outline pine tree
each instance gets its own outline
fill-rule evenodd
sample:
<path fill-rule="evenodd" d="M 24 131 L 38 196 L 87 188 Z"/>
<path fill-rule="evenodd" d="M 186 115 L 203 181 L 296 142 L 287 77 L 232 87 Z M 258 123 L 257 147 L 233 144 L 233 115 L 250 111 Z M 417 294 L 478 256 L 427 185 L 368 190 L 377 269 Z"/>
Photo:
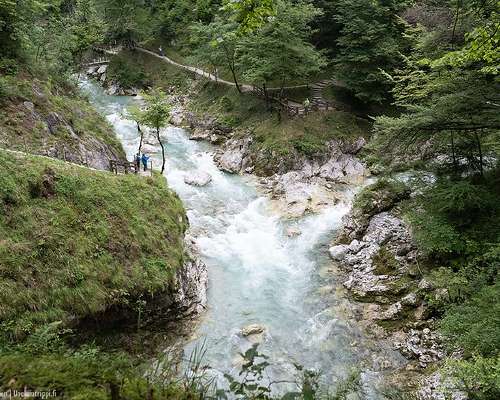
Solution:
<path fill-rule="evenodd" d="M 337 40 L 338 53 L 334 55 L 334 63 L 336 67 L 336 76 L 346 84 L 355 94 L 359 98 L 365 101 L 382 102 L 387 99 L 392 84 L 390 75 L 403 59 L 402 51 L 406 45 L 404 37 L 405 23 L 396 13 L 401 10 L 404 2 L 396 0 L 341 0 L 337 5 L 336 21 L 341 25 L 340 36 Z"/>

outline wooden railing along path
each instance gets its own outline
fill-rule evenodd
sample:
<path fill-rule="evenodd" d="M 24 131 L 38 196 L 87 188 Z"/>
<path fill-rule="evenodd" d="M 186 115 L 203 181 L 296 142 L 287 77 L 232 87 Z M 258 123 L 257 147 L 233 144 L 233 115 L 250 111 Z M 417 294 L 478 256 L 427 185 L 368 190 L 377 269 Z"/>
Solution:
<path fill-rule="evenodd" d="M 119 174 L 121 173 L 126 174 L 132 173 L 142 175 L 148 175 L 148 172 L 152 177 L 153 173 L 153 163 L 151 159 L 148 164 L 148 169 L 145 171 L 141 170 L 142 162 L 139 166 L 136 162 L 113 160 L 109 160 L 109 169 L 112 173 Z"/>

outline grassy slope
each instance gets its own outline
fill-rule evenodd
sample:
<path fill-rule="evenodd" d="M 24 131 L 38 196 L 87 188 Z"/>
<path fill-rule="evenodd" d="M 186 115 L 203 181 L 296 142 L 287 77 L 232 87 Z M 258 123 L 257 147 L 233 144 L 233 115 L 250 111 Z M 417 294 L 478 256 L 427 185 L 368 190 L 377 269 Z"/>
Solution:
<path fill-rule="evenodd" d="M 50 112 L 55 112 L 72 127 L 75 133 L 82 139 L 95 138 L 108 145 L 117 155 L 125 157 L 119 141 L 114 134 L 112 128 L 106 120 L 92 108 L 88 101 L 81 97 L 75 87 L 54 85 L 49 81 L 35 79 L 27 73 L 21 72 L 14 76 L 0 76 L 0 147 L 43 153 L 47 148 L 76 145 L 67 130 L 61 125 L 54 134 L 48 133 L 45 121 Z M 29 109 L 24 106 L 23 102 L 33 102 L 35 111 L 35 116 Z"/>
<path fill-rule="evenodd" d="M 76 319 L 97 314 L 116 304 L 124 304 L 133 299 L 167 289 L 173 274 L 183 261 L 183 237 L 187 224 L 182 204 L 176 195 L 170 191 L 162 177 L 144 178 L 131 175 L 115 176 L 105 172 L 98 172 L 39 157 L 26 157 L 0 151 L 0 287 L 0 318 L 2 330 L 10 336 L 18 338 L 30 333 L 44 323 L 58 321 L 70 324 Z"/>
<path fill-rule="evenodd" d="M 285 117 L 279 122 L 276 113 L 271 114 L 266 109 L 263 101 L 248 94 L 239 94 L 235 89 L 208 82 L 200 83 L 198 93 L 191 104 L 191 108 L 198 114 L 207 113 L 218 116 L 219 121 L 236 128 L 243 128 L 252 132 L 254 139 L 254 150 L 264 152 L 274 159 L 277 154 L 285 158 L 295 152 L 313 156 L 323 151 L 327 142 L 335 138 L 355 139 L 361 136 L 368 137 L 370 130 L 370 124 L 366 121 L 346 112 L 340 111 L 316 112 L 303 117 L 289 119 Z M 256 165 L 258 170 L 264 170 L 265 166 Z"/>

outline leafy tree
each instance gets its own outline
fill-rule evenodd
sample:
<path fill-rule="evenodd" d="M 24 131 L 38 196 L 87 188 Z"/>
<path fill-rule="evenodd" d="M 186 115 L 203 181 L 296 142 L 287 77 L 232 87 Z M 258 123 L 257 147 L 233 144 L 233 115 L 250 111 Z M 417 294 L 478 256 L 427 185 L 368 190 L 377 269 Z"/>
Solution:
<path fill-rule="evenodd" d="M 131 46 L 144 37 L 147 37 L 151 27 L 151 21 L 148 9 L 144 6 L 144 2 L 140 0 L 104 0 L 99 3 L 109 27 L 108 33 L 112 39 L 119 40 Z"/>
<path fill-rule="evenodd" d="M 225 0 L 225 4 L 224 9 L 232 13 L 234 21 L 239 24 L 239 28 L 242 33 L 251 33 L 266 24 L 276 13 L 276 9 L 275 1 L 271 0 L 241 0 L 237 1 Z"/>
<path fill-rule="evenodd" d="M 215 67 L 226 67 L 230 72 L 237 89 L 241 93 L 241 88 L 237 76 L 237 45 L 241 39 L 238 30 L 239 25 L 236 23 L 223 17 L 217 17 L 213 22 L 207 25 L 200 23 L 194 23 L 191 27 L 191 43 L 194 47 L 193 54 L 194 61 L 208 63 Z"/>
<path fill-rule="evenodd" d="M 86 51 L 93 45 L 101 42 L 104 38 L 105 28 L 105 24 L 94 4 L 94 0 L 76 0 L 74 10 L 68 15 L 69 23 L 69 31 L 72 43 L 71 47 L 71 51 L 74 60 L 80 61 L 82 55 Z"/>
<path fill-rule="evenodd" d="M 237 49 L 239 53 L 238 58 L 238 64 L 242 70 L 244 78 L 254 85 L 261 88 L 269 105 L 270 97 L 267 89 L 270 83 L 276 82 L 282 89 L 287 82 L 304 78 L 310 75 L 318 73 L 326 63 L 323 54 L 315 49 L 308 41 L 311 34 L 311 29 L 309 25 L 313 18 L 319 14 L 319 10 L 308 3 L 304 2 L 291 3 L 284 0 L 278 0 L 275 4 L 276 15 L 272 17 L 259 29 L 242 37 Z"/>
<path fill-rule="evenodd" d="M 0 3 L 0 55 L 3 57 L 9 57 L 14 58 L 22 56 L 33 34 L 37 31 L 36 27 L 42 17 L 46 15 L 46 11 L 49 5 L 48 1 L 30 0 L 19 2 L 11 0 L 2 0 Z"/>
<path fill-rule="evenodd" d="M 465 360 L 450 360 L 446 363 L 444 371 L 449 378 L 457 383 L 457 388 L 465 392 L 470 400 L 497 400 L 500 396 L 500 358 L 496 357 L 489 358 L 480 356 L 474 356 L 473 358 Z"/>
<path fill-rule="evenodd" d="M 140 115 L 136 114 L 135 118 L 139 119 L 142 124 L 155 130 L 157 139 L 162 149 L 162 164 L 161 173 L 163 174 L 165 167 L 165 150 L 163 142 L 160 135 L 160 130 L 166 126 L 170 117 L 170 110 L 171 108 L 167 100 L 166 94 L 161 89 L 155 89 L 148 93 L 143 94 L 145 106 Z"/>
<path fill-rule="evenodd" d="M 334 64 L 336 68 L 336 76 L 346 84 L 355 94 L 359 98 L 365 101 L 376 102 L 380 103 L 388 99 L 389 92 L 392 86 L 391 74 L 403 61 L 403 51 L 407 44 L 404 36 L 405 24 L 398 14 L 404 6 L 404 2 L 399 0 L 341 0 L 336 4 L 337 12 L 334 19 L 341 25 L 340 36 L 337 40 L 337 52 L 334 59 Z"/>
<path fill-rule="evenodd" d="M 205 17 L 201 18 L 196 18 L 196 2 L 193 0 L 185 0 L 181 1 L 175 0 L 165 0 L 157 4 L 153 12 L 156 23 L 154 30 L 158 35 L 164 39 L 173 40 L 179 40 L 185 32 L 187 27 L 194 21 L 202 20 L 200 21 L 205 22 Z"/>
<path fill-rule="evenodd" d="M 337 7 L 338 2 L 334 0 L 313 0 L 312 4 L 316 7 L 321 10 L 321 14 L 314 18 L 311 25 L 314 29 L 312 39 L 312 43 L 318 48 L 327 50 L 330 55 L 335 55 L 337 47 L 336 42 L 339 36 L 341 27 L 335 17 L 338 12 Z"/>
<path fill-rule="evenodd" d="M 143 123 L 144 113 L 138 106 L 134 105 L 126 109 L 128 117 L 132 119 L 136 123 L 137 129 L 139 136 L 139 144 L 137 154 L 141 154 L 144 136 L 144 132 L 141 128 L 141 124 Z"/>
<path fill-rule="evenodd" d="M 466 351 L 467 355 L 474 354 L 480 354 L 484 356 L 497 356 L 500 346 L 500 283 L 490 286 L 486 286 L 469 300 L 462 304 L 452 307 L 445 317 L 441 322 L 441 327 L 444 334 L 448 336 L 453 343 Z"/>
<path fill-rule="evenodd" d="M 457 174 L 464 169 L 482 174 L 490 156 L 497 154 L 500 150 L 499 141 L 500 116 L 499 111 L 500 97 L 492 76 L 478 71 L 455 68 L 451 69 L 442 67 L 429 68 L 428 62 L 415 62 L 398 76 L 396 89 L 394 93 L 397 100 L 396 104 L 404 110 L 399 117 L 378 117 L 375 128 L 378 134 L 378 143 L 385 151 L 389 149 L 401 153 L 424 148 L 431 157 L 437 154 L 447 155 L 454 172 Z"/>

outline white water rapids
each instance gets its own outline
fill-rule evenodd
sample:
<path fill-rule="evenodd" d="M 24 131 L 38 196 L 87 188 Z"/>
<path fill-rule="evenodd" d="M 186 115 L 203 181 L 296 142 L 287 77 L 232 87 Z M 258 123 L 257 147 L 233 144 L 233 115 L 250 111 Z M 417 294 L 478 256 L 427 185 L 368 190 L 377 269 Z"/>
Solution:
<path fill-rule="evenodd" d="M 179 195 L 183 201 L 203 259 L 208 266 L 209 276 L 208 309 L 197 329 L 198 341 L 205 337 L 208 350 L 206 362 L 221 376 L 225 371 L 236 375 L 240 365 L 237 354 L 251 345 L 239 333 L 245 326 L 255 323 L 266 327 L 265 340 L 258 351 L 269 356 L 274 377 L 285 378 L 294 372 L 293 362 L 323 372 L 323 382 L 330 387 L 346 376 L 354 366 L 360 371 L 363 389 L 359 394 L 360 398 L 374 399 L 383 397 L 377 389 L 384 373 L 380 366 L 388 359 L 394 366 L 401 363 L 400 356 L 389 349 L 389 345 L 366 338 L 350 313 L 352 307 L 339 286 L 335 273 L 325 271 L 332 266 L 327 255 L 328 244 L 334 236 L 343 215 L 348 211 L 349 205 L 344 203 L 329 208 L 316 215 L 308 216 L 294 222 L 286 221 L 272 211 L 267 198 L 258 193 L 255 177 L 229 175 L 218 170 L 212 159 L 213 148 L 205 143 L 190 141 L 182 128 L 168 127 L 164 132 L 167 156 L 166 175 L 169 184 Z M 135 123 L 124 118 L 124 109 L 137 100 L 129 97 L 108 96 L 98 85 L 82 79 L 81 86 L 91 101 L 112 123 L 130 161 L 138 149 L 138 137 Z M 196 170 L 204 171 L 212 175 L 213 181 L 206 187 L 193 187 L 184 183 L 184 174 Z M 291 238 L 285 233 L 291 225 L 301 230 L 301 235 Z M 157 168 L 161 163 L 161 153 L 152 153 L 152 157 Z M 196 343 L 196 339 L 186 347 L 188 352 Z"/>

